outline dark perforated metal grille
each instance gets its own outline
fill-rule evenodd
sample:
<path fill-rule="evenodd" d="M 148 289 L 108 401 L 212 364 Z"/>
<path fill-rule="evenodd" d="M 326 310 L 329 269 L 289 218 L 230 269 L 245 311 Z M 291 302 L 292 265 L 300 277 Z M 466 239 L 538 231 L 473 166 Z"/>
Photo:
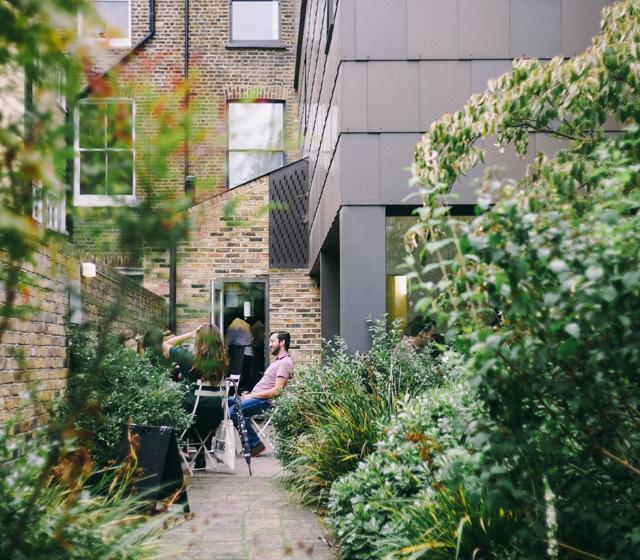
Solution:
<path fill-rule="evenodd" d="M 270 174 L 270 203 L 282 203 L 284 209 L 278 210 L 273 208 L 270 212 L 269 228 L 270 250 L 270 268 L 304 268 L 308 266 L 308 230 L 307 226 L 308 198 L 308 161 L 304 159 L 287 166 Z"/>

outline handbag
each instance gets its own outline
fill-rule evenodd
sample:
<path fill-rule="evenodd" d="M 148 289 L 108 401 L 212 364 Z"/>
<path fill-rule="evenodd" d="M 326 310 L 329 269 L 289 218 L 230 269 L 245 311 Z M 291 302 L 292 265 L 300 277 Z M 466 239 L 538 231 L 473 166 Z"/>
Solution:
<path fill-rule="evenodd" d="M 235 428 L 232 420 L 225 418 L 218 426 L 214 435 L 213 450 L 214 455 L 228 467 L 233 471 L 235 467 L 235 458 L 236 454 L 235 445 Z"/>

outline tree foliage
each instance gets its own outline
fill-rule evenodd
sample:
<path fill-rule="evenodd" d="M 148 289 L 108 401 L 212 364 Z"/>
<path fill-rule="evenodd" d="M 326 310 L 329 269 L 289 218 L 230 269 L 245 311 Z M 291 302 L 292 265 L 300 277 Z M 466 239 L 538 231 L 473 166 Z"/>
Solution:
<path fill-rule="evenodd" d="M 568 60 L 556 58 L 547 63 L 533 60 L 516 61 L 511 72 L 490 83 L 488 92 L 472 97 L 462 110 L 436 121 L 417 146 L 413 170 L 424 199 L 420 222 L 409 234 L 419 245 L 418 276 L 437 266 L 443 276 L 437 286 L 423 281 L 423 309 L 437 318 L 477 374 L 474 382 L 495 427 L 478 422 L 470 428 L 475 441 L 486 441 L 480 449 L 483 467 L 471 478 L 455 481 L 486 492 L 490 501 L 502 507 L 506 504 L 527 513 L 513 537 L 524 557 L 541 556 L 545 547 L 583 558 L 630 558 L 639 555 L 640 537 L 640 350 L 640 166 L 640 95 L 640 4 L 629 0 L 605 9 L 602 32 L 584 53 Z M 538 155 L 525 178 L 516 184 L 487 179 L 480 193 L 481 214 L 470 224 L 458 223 L 441 203 L 455 179 L 484 158 L 476 140 L 496 135 L 499 146 L 511 143 L 524 156 L 532 132 L 545 133 L 567 141 L 566 148 L 552 157 Z M 621 134 L 606 135 L 603 128 L 608 117 L 625 124 Z M 455 248 L 452 258 L 437 257 L 443 245 Z M 557 513 L 557 529 L 548 522 L 550 507 Z M 498 313 L 503 321 L 499 327 L 489 325 Z M 425 264 L 430 254 L 436 255 L 436 264 Z M 494 466 L 507 464 L 506 473 Z"/>

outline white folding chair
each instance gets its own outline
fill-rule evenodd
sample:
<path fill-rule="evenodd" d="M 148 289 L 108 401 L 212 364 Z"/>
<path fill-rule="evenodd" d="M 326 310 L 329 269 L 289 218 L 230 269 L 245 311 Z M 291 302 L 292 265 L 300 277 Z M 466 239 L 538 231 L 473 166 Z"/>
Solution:
<path fill-rule="evenodd" d="M 199 432 L 195 425 L 194 421 L 199 405 L 203 399 L 212 398 L 217 398 L 224 399 L 226 392 L 224 387 L 206 387 L 199 378 L 194 394 L 196 399 L 190 417 L 190 426 L 184 430 L 180 436 L 179 441 L 181 459 L 185 464 L 190 475 L 192 475 L 194 470 L 201 470 L 206 469 L 206 460 L 208 457 L 217 470 L 217 461 L 206 445 L 206 441 L 213 434 L 213 429 L 209 430 L 204 436 Z M 195 461 L 201 451 L 205 453 L 205 467 L 195 468 Z M 192 438 L 186 437 L 190 429 L 194 437 Z"/>
<path fill-rule="evenodd" d="M 263 414 L 259 414 L 248 418 L 251 426 L 256 434 L 266 447 L 270 447 L 274 450 L 274 446 L 269 436 L 270 432 L 271 416 L 267 417 Z"/>

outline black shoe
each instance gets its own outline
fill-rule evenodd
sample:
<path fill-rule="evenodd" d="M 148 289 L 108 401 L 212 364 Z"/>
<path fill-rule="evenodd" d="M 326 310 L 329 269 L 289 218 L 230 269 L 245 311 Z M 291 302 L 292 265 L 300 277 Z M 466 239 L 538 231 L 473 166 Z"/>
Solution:
<path fill-rule="evenodd" d="M 250 453 L 251 457 L 255 457 L 262 453 L 265 449 L 265 445 L 261 442 L 255 446 L 251 448 Z"/>
<path fill-rule="evenodd" d="M 206 469 L 206 460 L 205 456 L 201 452 L 196 458 L 194 468 L 197 469 Z"/>

